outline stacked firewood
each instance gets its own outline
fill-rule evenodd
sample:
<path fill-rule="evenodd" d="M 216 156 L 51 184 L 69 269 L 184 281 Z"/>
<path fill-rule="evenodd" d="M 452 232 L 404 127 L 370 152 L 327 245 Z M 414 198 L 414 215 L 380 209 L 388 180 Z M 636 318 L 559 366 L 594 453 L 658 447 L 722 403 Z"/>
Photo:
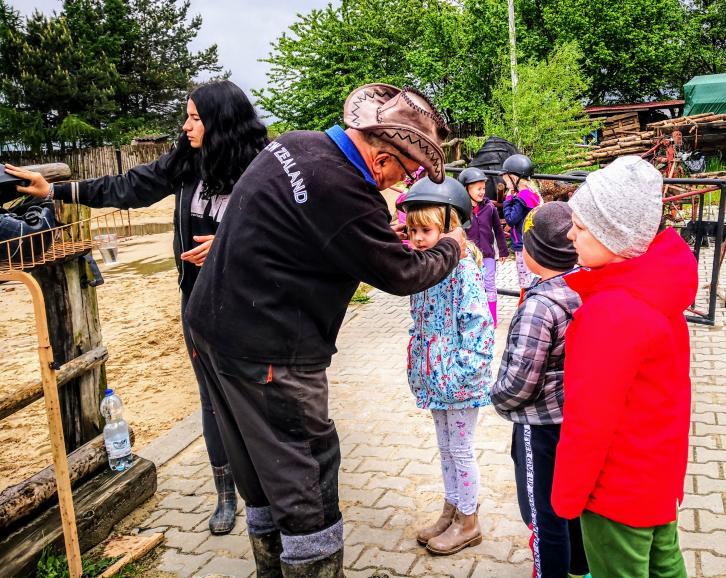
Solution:
<path fill-rule="evenodd" d="M 651 129 L 647 131 L 635 131 L 631 134 L 626 135 L 601 141 L 598 146 L 590 147 L 585 158 L 571 165 L 573 168 L 591 166 L 597 164 L 607 164 L 619 156 L 644 153 L 652 147 L 655 134 Z"/>
<path fill-rule="evenodd" d="M 726 147 L 726 114 L 703 113 L 696 115 L 665 120 L 648 124 L 646 131 L 635 131 L 626 135 L 601 141 L 598 146 L 590 147 L 585 158 L 571 167 L 584 167 L 599 164 L 604 165 L 621 156 L 634 154 L 640 155 L 648 151 L 656 144 L 659 137 L 669 134 L 675 130 L 681 130 L 683 138 L 688 140 L 692 148 L 707 151 L 717 150 Z"/>
<path fill-rule="evenodd" d="M 701 128 L 707 128 L 726 129 L 726 114 L 704 113 L 685 117 L 678 117 L 648 124 L 648 128 L 656 131 L 660 134 L 669 132 L 673 130 L 680 130 L 689 129 L 685 132 L 689 133 Z"/>
<path fill-rule="evenodd" d="M 551 180 L 540 180 L 538 182 L 540 195 L 545 202 L 556 201 L 567 201 L 575 191 L 580 184 L 579 182 L 572 183 L 568 182 Z"/>

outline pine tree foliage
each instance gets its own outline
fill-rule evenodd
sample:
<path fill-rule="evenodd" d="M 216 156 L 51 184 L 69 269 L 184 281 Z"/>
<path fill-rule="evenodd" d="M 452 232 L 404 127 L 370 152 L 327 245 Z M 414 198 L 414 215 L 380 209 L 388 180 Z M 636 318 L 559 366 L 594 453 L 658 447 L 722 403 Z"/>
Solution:
<path fill-rule="evenodd" d="M 0 0 L 0 51 L 3 56 L 0 66 L 0 145 L 30 148 L 35 151 L 46 151 L 123 141 L 140 132 L 151 130 L 173 133 L 178 127 L 186 96 L 192 87 L 194 78 L 201 73 L 217 74 L 221 71 L 216 44 L 196 53 L 188 47 L 201 28 L 201 18 L 190 14 L 190 0 L 65 0 L 61 12 L 49 16 L 36 12 L 24 20 L 5 0 Z"/>

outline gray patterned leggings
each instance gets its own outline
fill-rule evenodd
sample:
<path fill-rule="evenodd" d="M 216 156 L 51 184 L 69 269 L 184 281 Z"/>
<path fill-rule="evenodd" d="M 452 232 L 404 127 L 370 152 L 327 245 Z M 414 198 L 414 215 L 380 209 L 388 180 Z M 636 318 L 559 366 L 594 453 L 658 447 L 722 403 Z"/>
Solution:
<path fill-rule="evenodd" d="M 515 251 L 515 258 L 519 284 L 521 289 L 527 289 L 533 284 L 534 276 L 526 265 L 523 256 L 521 249 L 520 251 Z"/>
<path fill-rule="evenodd" d="M 479 468 L 474 453 L 473 442 L 477 422 L 478 408 L 466 408 L 468 409 L 431 410 L 435 426 L 440 454 L 446 501 L 455 506 L 465 515 L 473 514 L 477 509 L 480 475 Z"/>

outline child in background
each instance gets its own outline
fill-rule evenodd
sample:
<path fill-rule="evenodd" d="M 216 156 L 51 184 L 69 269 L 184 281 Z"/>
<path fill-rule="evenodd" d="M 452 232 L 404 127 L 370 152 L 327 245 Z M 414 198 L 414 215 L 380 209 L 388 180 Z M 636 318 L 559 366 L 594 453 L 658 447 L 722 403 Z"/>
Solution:
<path fill-rule="evenodd" d="M 570 209 L 565 202 L 551 202 L 532 210 L 525 220 L 522 254 L 528 267 L 540 280 L 528 289 L 512 320 L 497 380 L 492 389 L 492 402 L 497 412 L 513 423 L 512 449 L 519 506 L 524 521 L 532 531 L 531 545 L 534 563 L 533 578 L 567 578 L 569 573 L 583 575 L 589 572 L 578 519 L 569 521 L 555 514 L 551 501 L 556 449 L 560 434 L 563 402 L 565 333 L 573 314 L 580 304 L 580 297 L 567 286 L 564 275 L 575 265 L 577 257 L 572 242 L 566 237 L 572 222 Z"/>
<path fill-rule="evenodd" d="M 522 255 L 522 226 L 527 215 L 532 209 L 540 205 L 542 201 L 534 186 L 529 180 L 534 172 L 531 160 L 526 155 L 516 154 L 505 159 L 502 168 L 501 174 L 509 192 L 504 201 L 503 206 L 504 217 L 511 230 L 511 238 L 512 248 L 515 254 L 519 284 L 521 289 L 526 289 L 532 284 L 533 280 L 532 274 L 527 268 Z"/>
<path fill-rule="evenodd" d="M 466 188 L 473 207 L 470 227 L 466 230 L 468 238 L 475 244 L 483 256 L 484 282 L 489 308 L 496 328 L 497 325 L 496 257 L 494 249 L 494 240 L 496 236 L 500 261 L 504 261 L 508 257 L 509 253 L 498 212 L 493 202 L 485 196 L 487 176 L 483 171 L 477 168 L 472 167 L 464 170 L 460 173 L 459 180 Z"/>
<path fill-rule="evenodd" d="M 475 259 L 478 250 L 470 243 L 470 254 L 463 258 L 448 277 L 430 289 L 411 296 L 411 313 L 413 322 L 408 350 L 408 379 L 418 407 L 432 411 L 440 453 L 445 492 L 445 499 L 442 514 L 434 524 L 417 532 L 417 540 L 433 554 L 447 555 L 480 543 L 482 538 L 478 517 L 479 468 L 474 453 L 473 443 L 479 407 L 488 405 L 494 330 L 483 287 L 481 270 Z M 464 187 L 453 178 L 447 177 L 443 183 L 437 185 L 427 178 L 416 183 L 410 190 L 403 207 L 407 214 L 408 235 L 412 249 L 424 251 L 434 246 L 443 232 L 469 220 L 471 203 Z"/>
<path fill-rule="evenodd" d="M 690 423 L 689 334 L 683 312 L 694 301 L 698 287 L 697 264 L 689 247 L 672 228 L 657 234 L 662 214 L 662 176 L 651 164 L 636 156 L 624 156 L 590 175 L 570 200 L 573 225 L 569 233 L 583 268 L 567 277 L 567 283 L 583 300 L 568 330 L 566 343 L 564 416 L 556 459 L 552 501 L 556 513 L 569 520 L 580 516 L 585 548 L 592 573 L 596 578 L 651 577 L 686 578 L 686 570 L 678 542 L 677 515 L 684 491 Z"/>

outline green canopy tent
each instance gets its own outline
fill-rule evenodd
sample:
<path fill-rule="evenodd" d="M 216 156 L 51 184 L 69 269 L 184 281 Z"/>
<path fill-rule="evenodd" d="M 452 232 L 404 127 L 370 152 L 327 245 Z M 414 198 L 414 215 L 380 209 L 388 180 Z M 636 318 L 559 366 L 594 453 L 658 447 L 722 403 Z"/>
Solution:
<path fill-rule="evenodd" d="M 726 74 L 716 74 L 712 75 L 697 76 L 692 79 L 684 86 L 685 98 L 685 106 L 683 115 L 686 116 L 710 112 L 716 114 L 726 113 Z"/>

